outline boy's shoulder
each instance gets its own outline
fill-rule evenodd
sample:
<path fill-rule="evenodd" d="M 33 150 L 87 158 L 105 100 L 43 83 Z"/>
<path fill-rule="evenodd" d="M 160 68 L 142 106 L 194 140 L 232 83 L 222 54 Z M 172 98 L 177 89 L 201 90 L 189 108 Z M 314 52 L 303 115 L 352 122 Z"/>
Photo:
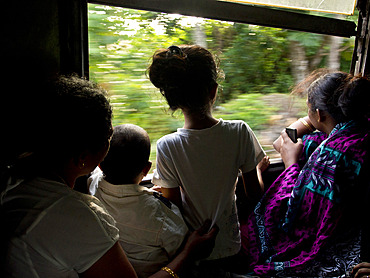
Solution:
<path fill-rule="evenodd" d="M 169 200 L 162 196 L 162 194 L 156 191 L 147 188 L 143 190 L 143 194 L 141 197 L 138 206 L 141 212 L 136 211 L 138 218 L 142 218 L 142 225 L 146 225 L 154 229 L 162 229 L 164 224 L 178 227 L 179 229 L 186 226 L 180 211 L 177 206 L 170 202 Z M 145 219 L 151 220 L 146 222 Z M 148 219 L 148 214 L 150 216 Z"/>
<path fill-rule="evenodd" d="M 176 214 L 176 209 L 177 207 L 171 203 L 168 199 L 162 196 L 162 194 L 156 191 L 149 188 L 143 187 L 142 193 L 143 193 L 142 199 L 146 199 L 145 205 L 146 203 L 147 209 L 154 211 L 157 210 L 157 213 L 162 214 L 174 213 L 174 210 Z"/>

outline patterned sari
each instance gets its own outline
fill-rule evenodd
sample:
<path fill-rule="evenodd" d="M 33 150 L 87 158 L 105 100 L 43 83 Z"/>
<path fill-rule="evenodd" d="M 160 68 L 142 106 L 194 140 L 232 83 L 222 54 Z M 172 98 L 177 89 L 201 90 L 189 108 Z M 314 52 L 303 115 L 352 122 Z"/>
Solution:
<path fill-rule="evenodd" d="M 359 182 L 360 172 L 365 162 L 369 148 L 369 122 L 361 123 L 351 122 L 338 124 L 328 136 L 319 132 L 303 137 L 304 149 L 302 161 L 287 168 L 277 179 L 266 192 L 245 225 L 241 225 L 242 237 L 242 250 L 247 256 L 251 269 L 255 275 L 268 276 L 295 276 L 330 277 L 343 275 L 353 263 L 359 263 L 360 237 L 360 227 L 356 218 L 361 216 L 365 184 Z"/>

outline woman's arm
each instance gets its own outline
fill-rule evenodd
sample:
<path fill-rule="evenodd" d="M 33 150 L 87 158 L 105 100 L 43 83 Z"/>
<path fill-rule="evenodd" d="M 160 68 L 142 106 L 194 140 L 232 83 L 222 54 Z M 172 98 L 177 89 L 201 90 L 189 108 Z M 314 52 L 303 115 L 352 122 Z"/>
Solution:
<path fill-rule="evenodd" d="M 298 138 L 302 138 L 305 135 L 310 133 L 314 131 L 315 129 L 312 124 L 308 116 L 307 116 L 298 120 L 289 126 L 290 128 L 294 128 L 297 129 L 297 134 Z M 276 151 L 280 153 L 280 150 L 282 142 L 282 137 L 280 136 L 273 142 L 273 146 Z"/>
<path fill-rule="evenodd" d="M 128 260 L 121 246 L 118 241 L 104 254 L 104 255 L 87 270 L 79 275 L 80 277 L 87 278 L 99 278 L 103 277 L 108 278 L 122 277 L 133 278 L 137 277 L 136 273 L 134 269 Z"/>

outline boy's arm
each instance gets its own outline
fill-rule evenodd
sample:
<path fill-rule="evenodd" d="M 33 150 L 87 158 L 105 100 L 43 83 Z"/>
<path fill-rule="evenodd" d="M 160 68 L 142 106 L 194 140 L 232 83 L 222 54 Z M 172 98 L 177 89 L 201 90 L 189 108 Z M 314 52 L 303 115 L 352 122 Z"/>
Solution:
<path fill-rule="evenodd" d="M 269 167 L 270 163 L 269 157 L 267 156 L 265 156 L 258 164 L 256 168 L 257 173 L 260 186 L 262 190 L 263 193 L 264 191 L 264 185 L 262 173 Z"/>
<path fill-rule="evenodd" d="M 254 169 L 249 172 L 243 173 L 242 175 L 245 192 L 248 197 L 256 203 L 259 201 L 263 194 L 263 188 L 260 184 L 257 173 L 257 169 Z"/>
<path fill-rule="evenodd" d="M 162 187 L 161 190 L 163 196 L 168 199 L 173 203 L 182 211 L 182 202 L 180 189 L 179 187 L 171 188 L 166 188 Z"/>
<path fill-rule="evenodd" d="M 258 178 L 259 184 L 262 190 L 263 192 L 264 190 L 264 185 L 262 173 L 261 169 L 258 167 L 256 169 Z"/>

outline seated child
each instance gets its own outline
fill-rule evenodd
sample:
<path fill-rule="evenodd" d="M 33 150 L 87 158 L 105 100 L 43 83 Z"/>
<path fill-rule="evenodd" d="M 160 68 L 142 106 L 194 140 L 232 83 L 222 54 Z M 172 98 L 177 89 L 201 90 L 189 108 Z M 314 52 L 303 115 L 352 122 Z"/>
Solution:
<path fill-rule="evenodd" d="M 149 159 L 150 151 L 150 142 L 149 137 L 145 130 L 138 126 L 129 124 L 115 126 L 109 152 L 100 166 L 101 170 L 97 168 L 89 179 L 90 191 L 95 191 L 95 195 L 103 204 L 116 221 L 119 229 L 119 241 L 129 260 L 135 269 L 139 277 L 148 277 L 166 264 L 173 257 L 180 246 L 188 230 L 179 210 L 176 206 L 163 197 L 158 192 L 139 185 L 141 181 L 147 174 L 151 167 Z"/>

